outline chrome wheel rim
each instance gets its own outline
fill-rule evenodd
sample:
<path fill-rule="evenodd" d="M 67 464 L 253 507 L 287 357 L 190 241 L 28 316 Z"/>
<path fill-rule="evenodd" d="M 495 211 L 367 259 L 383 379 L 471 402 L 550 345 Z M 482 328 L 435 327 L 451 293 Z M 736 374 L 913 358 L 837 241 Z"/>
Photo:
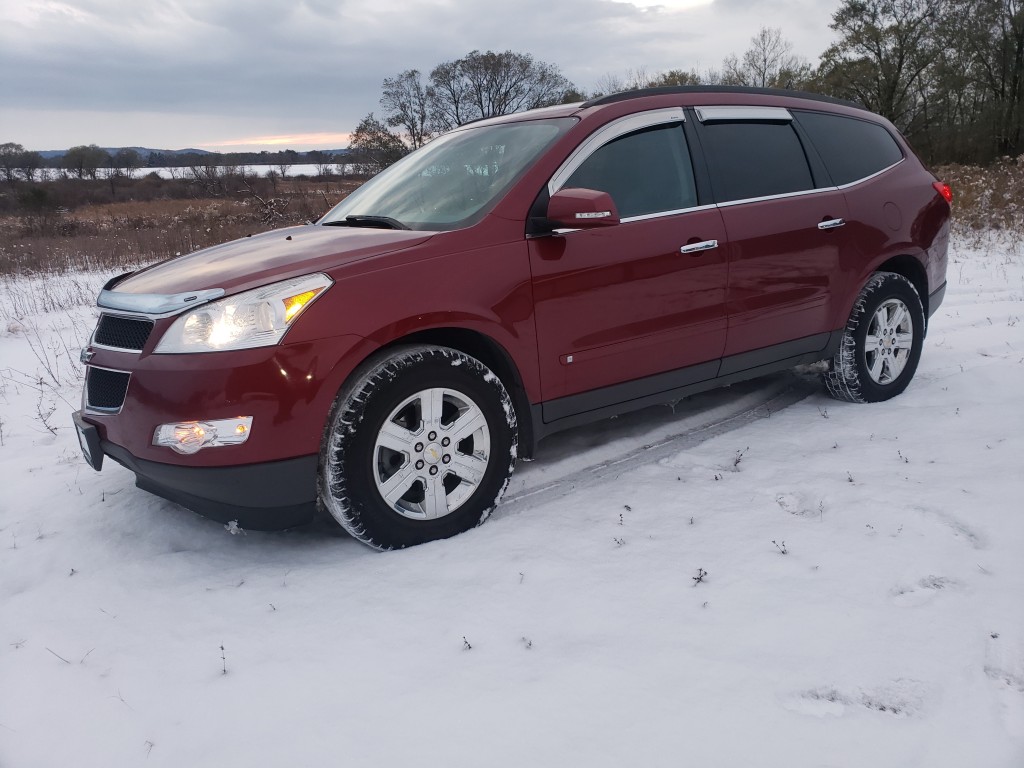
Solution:
<path fill-rule="evenodd" d="M 883 385 L 889 384 L 899 378 L 909 361 L 914 339 L 912 317 L 905 303 L 898 299 L 889 299 L 882 303 L 872 315 L 865 340 L 865 350 L 867 369 L 870 377 L 876 384 Z"/>
<path fill-rule="evenodd" d="M 483 480 L 490 459 L 491 441 L 486 418 L 477 404 L 465 394 L 448 388 L 432 388 L 418 392 L 402 401 L 384 421 L 376 437 L 373 453 L 373 477 L 380 496 L 389 507 L 404 517 L 417 520 L 432 520 L 451 514 L 466 502 Z"/>

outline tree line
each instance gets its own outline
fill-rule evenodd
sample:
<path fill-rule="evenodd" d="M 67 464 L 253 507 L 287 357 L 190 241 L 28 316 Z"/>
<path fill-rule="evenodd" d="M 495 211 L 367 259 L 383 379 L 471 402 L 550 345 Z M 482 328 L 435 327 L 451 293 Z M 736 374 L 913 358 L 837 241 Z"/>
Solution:
<path fill-rule="evenodd" d="M 345 162 L 345 155 L 315 150 L 304 153 L 289 149 L 273 152 L 228 153 L 190 152 L 150 152 L 143 154 L 132 148 L 125 148 L 109 151 L 94 144 L 71 147 L 61 155 L 46 159 L 38 152 L 25 149 L 20 143 L 8 142 L 0 145 L 0 175 L 8 182 L 22 180 L 32 182 L 42 179 L 45 173 L 52 170 L 62 178 L 88 179 L 107 178 L 131 178 L 142 168 L 186 169 L 216 167 L 223 168 L 239 168 L 251 165 L 273 166 L 281 176 L 286 176 L 292 165 L 305 164 L 315 165 L 318 177 L 334 174 L 336 164 Z"/>
<path fill-rule="evenodd" d="M 725 57 L 719 69 L 676 69 L 652 73 L 643 68 L 603 78 L 589 94 L 568 81 L 556 66 L 518 52 L 473 51 L 460 58 L 438 64 L 427 74 L 413 68 L 383 80 L 379 116 L 373 111 L 359 122 L 352 134 L 351 149 L 369 174 L 376 172 L 443 132 L 472 121 L 537 107 L 581 101 L 610 93 L 651 87 L 685 85 L 734 85 L 804 90 L 855 101 L 891 120 L 929 163 L 987 164 L 1001 157 L 1019 158 L 1024 149 L 1024 0 L 844 0 L 831 18 L 830 28 L 838 34 L 838 40 L 822 52 L 816 65 L 794 54 L 781 29 L 764 27 L 751 40 L 747 51 Z"/>

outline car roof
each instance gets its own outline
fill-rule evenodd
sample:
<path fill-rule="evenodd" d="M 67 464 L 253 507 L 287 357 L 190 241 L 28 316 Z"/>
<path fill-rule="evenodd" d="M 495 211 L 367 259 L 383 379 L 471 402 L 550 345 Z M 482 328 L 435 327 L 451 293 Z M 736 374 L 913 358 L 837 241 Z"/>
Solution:
<path fill-rule="evenodd" d="M 603 96 L 583 102 L 556 105 L 471 121 L 462 125 L 458 129 L 520 121 L 579 116 L 613 105 L 622 105 L 626 102 L 648 100 L 650 105 L 638 105 L 638 109 L 666 106 L 666 97 L 677 97 L 676 102 L 688 106 L 706 106 L 712 103 L 721 103 L 718 98 L 708 101 L 701 96 L 725 97 L 724 102 L 731 104 L 739 104 L 745 101 L 744 96 L 754 97 L 753 104 L 768 105 L 775 99 L 786 99 L 786 106 L 799 106 L 799 101 L 810 102 L 804 105 L 809 107 L 827 104 L 868 113 L 864 106 L 856 102 L 839 99 L 820 94 L 786 89 L 736 86 L 668 86 L 625 91 Z"/>
<path fill-rule="evenodd" d="M 769 96 L 801 99 L 859 109 L 864 109 L 862 104 L 815 93 L 779 88 L 763 88 L 740 86 L 667 86 L 639 89 L 611 94 L 586 101 L 580 108 L 588 108 L 630 100 L 656 96 L 673 95 L 731 94 L 742 95 Z"/>

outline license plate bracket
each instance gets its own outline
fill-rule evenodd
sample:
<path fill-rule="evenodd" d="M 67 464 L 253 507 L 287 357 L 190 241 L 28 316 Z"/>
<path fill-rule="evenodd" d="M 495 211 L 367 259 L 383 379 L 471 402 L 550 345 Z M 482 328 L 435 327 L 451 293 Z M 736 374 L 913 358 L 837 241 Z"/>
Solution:
<path fill-rule="evenodd" d="M 101 471 L 104 455 L 100 443 L 98 428 L 82 419 L 81 412 L 74 412 L 73 419 L 80 446 L 86 462 L 96 471 Z"/>

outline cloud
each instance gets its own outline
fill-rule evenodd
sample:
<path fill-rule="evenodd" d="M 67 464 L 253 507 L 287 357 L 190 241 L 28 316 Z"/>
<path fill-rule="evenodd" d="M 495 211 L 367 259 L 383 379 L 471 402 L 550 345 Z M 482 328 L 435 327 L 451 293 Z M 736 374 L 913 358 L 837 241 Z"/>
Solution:
<path fill-rule="evenodd" d="M 652 8 L 610 0 L 523 0 L 514 4 L 471 0 L 171 0 L 144 3 L 137 0 L 25 0 L 0 6 L 0 89 L 5 107 L 21 116 L 18 122 L 4 121 L 5 139 L 31 144 L 41 125 L 32 126 L 30 114 L 87 112 L 110 115 L 109 134 L 119 134 L 118 120 L 129 114 L 164 115 L 160 133 L 130 142 L 153 144 L 158 136 L 177 136 L 190 121 L 205 120 L 211 129 L 250 119 L 250 128 L 205 137 L 207 144 L 242 136 L 349 132 L 366 112 L 377 110 L 381 80 L 411 67 L 423 71 L 473 50 L 516 50 L 557 65 L 570 80 L 592 89 L 603 75 L 644 67 L 648 70 L 718 66 L 726 53 L 742 51 L 761 25 L 781 26 L 799 52 L 813 60 L 823 48 L 831 12 L 839 2 L 719 0 L 681 9 L 678 5 L 702 0 L 668 0 Z M 66 144 L 82 143 L 73 122 L 66 127 Z"/>

